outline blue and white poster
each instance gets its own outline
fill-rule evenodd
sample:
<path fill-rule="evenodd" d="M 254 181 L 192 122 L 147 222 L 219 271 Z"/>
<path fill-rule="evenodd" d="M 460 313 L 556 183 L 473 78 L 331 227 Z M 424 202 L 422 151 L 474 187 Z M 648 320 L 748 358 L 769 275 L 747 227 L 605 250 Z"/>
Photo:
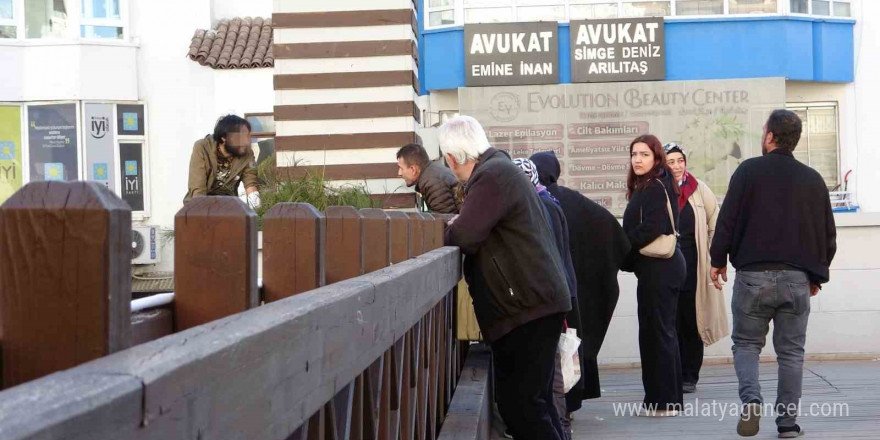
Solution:
<path fill-rule="evenodd" d="M 86 103 L 84 107 L 84 121 L 86 133 L 85 143 L 86 151 L 86 168 L 89 172 L 88 180 L 97 181 L 102 183 L 115 192 L 118 185 L 114 168 L 114 131 L 113 104 L 98 104 Z"/>
<path fill-rule="evenodd" d="M 29 105 L 27 109 L 31 181 L 50 180 L 78 180 L 79 176 L 78 159 L 78 134 L 76 112 L 76 104 L 50 104 L 48 105 Z"/>

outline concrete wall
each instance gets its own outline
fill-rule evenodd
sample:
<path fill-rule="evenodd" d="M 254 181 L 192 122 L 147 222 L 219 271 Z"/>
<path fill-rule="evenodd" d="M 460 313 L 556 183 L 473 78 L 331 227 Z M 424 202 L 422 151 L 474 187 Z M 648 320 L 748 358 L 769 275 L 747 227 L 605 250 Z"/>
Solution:
<path fill-rule="evenodd" d="M 212 8 L 211 13 L 212 25 L 223 18 L 242 17 L 260 17 L 267 18 L 272 16 L 273 0 L 211 0 L 211 4 Z"/>
<path fill-rule="evenodd" d="M 880 174 L 872 167 L 880 162 L 880 149 L 875 135 L 877 115 L 880 115 L 880 84 L 877 80 L 880 76 L 880 17 L 880 1 L 865 1 L 855 3 L 854 16 L 857 21 L 854 34 L 855 40 L 855 80 L 853 89 L 848 92 L 848 99 L 851 103 L 849 110 L 851 117 L 845 121 L 848 130 L 854 138 L 847 142 L 855 145 L 854 174 L 856 180 L 859 202 L 865 211 L 880 212 Z"/>
<path fill-rule="evenodd" d="M 86 99 L 99 100 L 136 100 L 138 95 L 137 80 L 137 46 L 133 44 L 112 42 L 91 42 L 80 44 L 69 42 L 28 42 L 21 45 L 0 45 L 0 59 L 3 65 L 3 73 L 0 82 L 0 101 L 37 101 Z"/>

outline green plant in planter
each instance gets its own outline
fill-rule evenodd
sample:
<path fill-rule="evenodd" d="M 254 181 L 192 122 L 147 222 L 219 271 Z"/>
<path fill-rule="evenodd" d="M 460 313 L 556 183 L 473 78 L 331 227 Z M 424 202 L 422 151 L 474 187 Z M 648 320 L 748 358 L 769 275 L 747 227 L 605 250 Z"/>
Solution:
<path fill-rule="evenodd" d="M 365 184 L 350 184 L 336 187 L 329 185 L 322 174 L 315 174 L 307 173 L 300 177 L 296 177 L 286 170 L 278 170 L 274 157 L 265 160 L 258 167 L 258 175 L 261 181 L 260 195 L 261 205 L 256 211 L 260 219 L 260 223 L 262 227 L 262 218 L 275 204 L 285 202 L 293 202 L 308 203 L 314 206 L 318 211 L 325 211 L 328 206 L 352 206 L 359 209 L 363 208 L 382 207 L 382 202 L 372 198 Z"/>

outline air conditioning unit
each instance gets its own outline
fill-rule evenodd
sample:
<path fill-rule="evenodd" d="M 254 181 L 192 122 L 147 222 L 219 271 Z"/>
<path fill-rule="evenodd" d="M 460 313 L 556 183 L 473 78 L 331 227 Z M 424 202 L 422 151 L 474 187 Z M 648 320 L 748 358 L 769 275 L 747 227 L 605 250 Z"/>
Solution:
<path fill-rule="evenodd" d="M 134 227 L 132 233 L 132 265 L 139 265 L 154 264 L 159 262 L 158 235 L 158 228 L 154 227 Z"/>

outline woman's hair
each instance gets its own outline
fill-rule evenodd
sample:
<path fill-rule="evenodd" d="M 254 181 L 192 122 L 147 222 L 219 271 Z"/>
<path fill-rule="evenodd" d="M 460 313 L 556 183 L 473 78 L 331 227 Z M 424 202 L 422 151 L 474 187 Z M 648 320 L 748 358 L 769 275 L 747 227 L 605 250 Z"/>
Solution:
<path fill-rule="evenodd" d="M 650 134 L 646 134 L 638 137 L 632 141 L 629 147 L 630 159 L 635 144 L 640 143 L 646 144 L 652 152 L 654 156 L 654 165 L 648 172 L 641 176 L 636 175 L 630 163 L 627 179 L 627 199 L 629 200 L 633 193 L 644 189 L 653 180 L 659 177 L 664 171 L 671 177 L 672 172 L 666 161 L 666 155 L 662 144 L 656 136 Z M 679 191 L 676 185 L 672 185 L 676 195 Z"/>

